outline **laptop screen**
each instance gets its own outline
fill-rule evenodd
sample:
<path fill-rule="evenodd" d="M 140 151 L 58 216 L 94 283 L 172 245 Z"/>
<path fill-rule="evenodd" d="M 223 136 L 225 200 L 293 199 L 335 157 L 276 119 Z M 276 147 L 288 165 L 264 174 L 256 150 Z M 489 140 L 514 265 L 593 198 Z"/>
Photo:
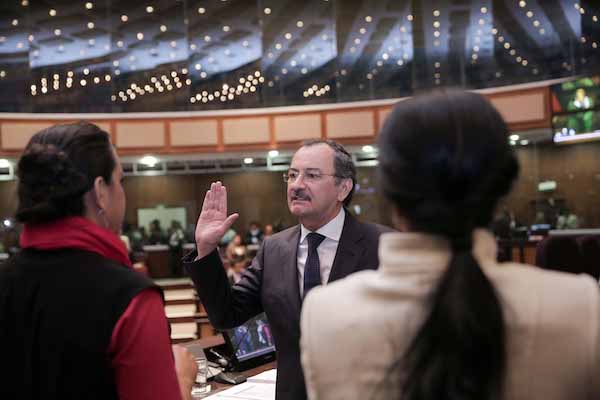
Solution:
<path fill-rule="evenodd" d="M 226 330 L 224 335 L 225 339 L 229 346 L 230 350 L 233 355 L 233 359 L 236 369 L 242 369 L 266 363 L 274 359 L 275 347 L 270 327 L 266 315 L 262 313 L 246 322 L 242 325 L 235 328 Z"/>

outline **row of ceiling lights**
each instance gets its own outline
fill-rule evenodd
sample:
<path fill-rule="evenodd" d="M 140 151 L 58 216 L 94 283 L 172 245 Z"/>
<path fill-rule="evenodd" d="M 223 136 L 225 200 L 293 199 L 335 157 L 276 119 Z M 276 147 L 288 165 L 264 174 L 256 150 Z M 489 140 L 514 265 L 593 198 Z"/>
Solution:
<path fill-rule="evenodd" d="M 143 82 L 139 84 L 135 82 L 131 83 L 129 88 L 124 91 L 119 91 L 118 95 L 122 102 L 131 101 L 135 100 L 138 97 L 144 96 L 148 94 L 153 94 L 155 90 L 159 93 L 163 93 L 165 91 L 171 91 L 175 89 L 180 89 L 184 87 L 184 83 L 188 86 L 191 85 L 191 79 L 187 78 L 183 82 L 179 76 L 177 71 L 174 70 L 170 72 L 170 77 L 164 74 L 158 78 L 156 76 L 152 76 L 149 82 Z M 188 70 L 184 68 L 180 71 L 184 75 L 188 75 Z M 117 95 L 112 94 L 111 99 L 113 102 L 117 100 Z"/>
<path fill-rule="evenodd" d="M 265 80 L 259 71 L 255 71 L 254 74 L 250 74 L 246 77 L 239 77 L 239 84 L 235 85 L 223 84 L 220 92 L 217 90 L 212 93 L 206 90 L 197 93 L 189 99 L 191 104 L 199 102 L 206 103 L 219 100 L 222 102 L 233 101 L 238 95 L 238 97 L 244 94 L 255 93 L 257 89 Z"/>

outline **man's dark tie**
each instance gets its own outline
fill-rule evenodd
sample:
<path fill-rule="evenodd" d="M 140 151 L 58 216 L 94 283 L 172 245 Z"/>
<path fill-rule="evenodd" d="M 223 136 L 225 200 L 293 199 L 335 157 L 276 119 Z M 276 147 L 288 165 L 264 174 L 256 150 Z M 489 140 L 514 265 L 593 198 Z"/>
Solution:
<path fill-rule="evenodd" d="M 325 238 L 323 235 L 313 232 L 312 232 L 307 235 L 308 247 L 308 254 L 305 265 L 304 274 L 304 290 L 303 294 L 305 297 L 312 288 L 321 284 L 320 264 L 317 249 L 318 247 Z"/>

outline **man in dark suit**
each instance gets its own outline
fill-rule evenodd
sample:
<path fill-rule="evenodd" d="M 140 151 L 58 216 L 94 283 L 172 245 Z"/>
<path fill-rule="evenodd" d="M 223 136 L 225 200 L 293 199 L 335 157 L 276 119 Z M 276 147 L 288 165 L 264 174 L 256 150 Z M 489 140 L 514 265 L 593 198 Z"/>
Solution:
<path fill-rule="evenodd" d="M 276 395 L 278 400 L 304 400 L 306 393 L 300 360 L 299 341 L 300 336 L 299 321 L 303 297 L 312 287 L 339 279 L 362 269 L 376 269 L 378 265 L 377 251 L 379 235 L 389 229 L 379 225 L 360 223 L 345 210 L 351 199 L 356 181 L 356 171 L 351 157 L 342 146 L 332 141 L 312 141 L 306 143 L 295 153 L 290 168 L 283 178 L 287 183 L 287 201 L 291 213 L 298 217 L 300 224 L 266 238 L 253 261 L 237 284 L 230 286 L 216 248 L 220 239 L 239 215 L 233 214 L 227 217 L 227 201 L 226 188 L 219 182 L 213 183 L 206 195 L 195 233 L 197 250 L 184 258 L 184 264 L 192 278 L 212 324 L 219 329 L 228 329 L 242 324 L 251 317 L 265 311 L 270 323 L 277 351 L 278 362 Z"/>

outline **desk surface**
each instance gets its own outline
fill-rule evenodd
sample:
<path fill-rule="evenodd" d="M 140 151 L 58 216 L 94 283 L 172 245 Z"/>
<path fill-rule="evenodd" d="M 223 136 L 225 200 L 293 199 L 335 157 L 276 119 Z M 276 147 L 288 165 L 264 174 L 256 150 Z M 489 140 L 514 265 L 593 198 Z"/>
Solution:
<path fill-rule="evenodd" d="M 189 348 L 189 349 L 193 354 L 195 346 L 204 349 L 206 349 L 224 344 L 223 336 L 221 334 L 213 336 L 207 337 L 192 341 L 179 344 Z M 276 360 L 272 362 L 241 372 L 244 376 L 249 377 L 256 375 L 267 370 L 277 368 Z M 233 385 L 219 383 L 209 380 L 212 389 L 210 394 L 214 394 L 229 388 Z"/>
<path fill-rule="evenodd" d="M 243 372 L 242 373 L 244 376 L 249 377 L 256 375 L 260 373 L 277 367 L 276 362 L 276 360 L 266 364 Z M 210 394 L 214 394 L 222 391 L 231 387 L 233 385 L 219 383 L 209 380 L 209 384 L 211 385 L 211 390 Z"/>

